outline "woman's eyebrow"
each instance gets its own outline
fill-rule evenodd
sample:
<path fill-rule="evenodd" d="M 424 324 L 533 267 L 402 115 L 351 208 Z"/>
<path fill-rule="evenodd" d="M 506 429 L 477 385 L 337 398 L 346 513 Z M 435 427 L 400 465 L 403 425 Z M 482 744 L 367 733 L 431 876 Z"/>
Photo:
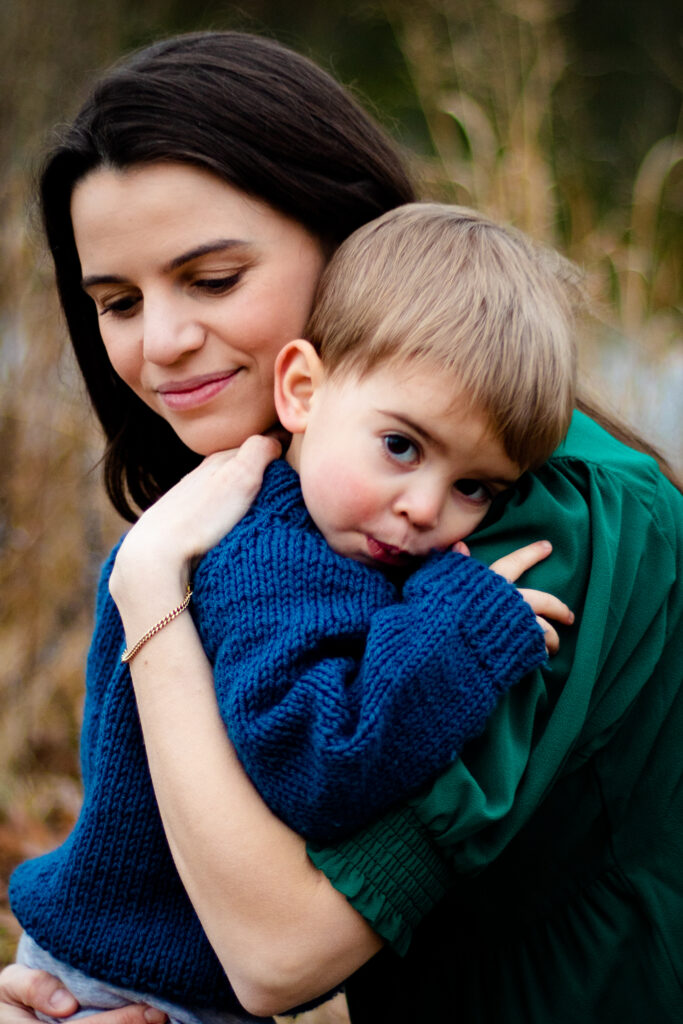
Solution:
<path fill-rule="evenodd" d="M 81 288 L 86 291 L 91 287 L 101 284 L 124 283 L 124 278 L 116 275 L 90 275 L 81 279 Z"/>
<path fill-rule="evenodd" d="M 172 259 L 165 269 L 174 270 L 197 258 L 214 253 L 237 249 L 247 249 L 251 244 L 246 240 L 221 238 L 203 243 Z"/>
<path fill-rule="evenodd" d="M 173 271 L 196 259 L 209 254 L 241 249 L 245 250 L 251 247 L 248 240 L 220 238 L 203 243 L 175 257 L 163 267 L 164 272 Z M 81 286 L 84 290 L 100 284 L 125 283 L 125 277 L 112 274 L 98 274 L 85 276 L 81 282 Z"/>

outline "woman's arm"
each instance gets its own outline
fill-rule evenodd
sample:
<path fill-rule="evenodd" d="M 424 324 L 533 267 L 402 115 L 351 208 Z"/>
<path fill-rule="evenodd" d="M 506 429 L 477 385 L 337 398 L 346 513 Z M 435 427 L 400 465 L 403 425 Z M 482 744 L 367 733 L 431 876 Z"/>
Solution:
<path fill-rule="evenodd" d="M 181 615 L 145 645 L 130 664 L 153 782 L 169 844 L 186 890 L 241 1002 L 254 1013 L 268 1015 L 312 999 L 340 983 L 380 947 L 380 939 L 307 858 L 304 842 L 270 812 L 245 775 L 229 741 L 216 704 L 212 671 L 189 615 Z M 211 456 L 143 516 L 121 546 L 110 582 L 130 645 L 183 598 L 191 559 L 215 544 L 241 517 L 259 488 L 264 467 L 278 451 L 274 443 L 264 438 L 251 438 L 238 452 Z"/>
<path fill-rule="evenodd" d="M 280 1012 L 323 993 L 339 983 L 379 949 L 380 939 L 307 858 L 304 843 L 269 811 L 243 771 L 226 734 L 215 700 L 212 672 L 189 616 L 183 616 L 159 633 L 138 655 L 131 667 L 151 773 L 167 837 L 178 871 L 206 932 L 242 1004 L 253 1013 L 264 1015 Z M 166 586 L 157 575 L 156 583 L 161 591 Z"/>

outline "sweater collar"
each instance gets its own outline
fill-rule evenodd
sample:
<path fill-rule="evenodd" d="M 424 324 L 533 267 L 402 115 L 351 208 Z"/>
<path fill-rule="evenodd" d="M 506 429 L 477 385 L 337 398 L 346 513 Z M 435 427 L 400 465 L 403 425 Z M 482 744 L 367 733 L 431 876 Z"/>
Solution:
<path fill-rule="evenodd" d="M 264 475 L 263 485 L 252 507 L 256 509 L 263 508 L 270 514 L 278 514 L 298 523 L 312 523 L 304 503 L 298 474 L 286 461 L 284 457 L 280 457 L 267 466 Z"/>

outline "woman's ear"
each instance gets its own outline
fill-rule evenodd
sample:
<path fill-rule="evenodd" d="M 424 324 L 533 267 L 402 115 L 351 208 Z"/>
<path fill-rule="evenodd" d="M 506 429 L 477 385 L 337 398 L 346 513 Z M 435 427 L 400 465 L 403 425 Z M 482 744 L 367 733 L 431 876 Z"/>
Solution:
<path fill-rule="evenodd" d="M 274 381 L 274 396 L 277 413 L 282 426 L 292 434 L 305 432 L 312 400 L 315 390 L 322 382 L 324 373 L 320 358 L 311 343 L 302 339 L 289 342 L 279 353 L 275 362 Z"/>

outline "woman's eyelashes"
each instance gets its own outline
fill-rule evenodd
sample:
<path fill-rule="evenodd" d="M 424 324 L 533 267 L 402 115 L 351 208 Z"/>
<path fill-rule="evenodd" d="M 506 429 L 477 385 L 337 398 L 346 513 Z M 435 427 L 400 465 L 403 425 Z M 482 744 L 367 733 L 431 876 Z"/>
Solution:
<path fill-rule="evenodd" d="M 101 317 L 110 314 L 115 317 L 124 317 L 131 316 L 140 300 L 139 294 L 135 293 L 109 299 L 95 300 L 98 308 L 98 315 Z"/>
<path fill-rule="evenodd" d="M 242 280 L 243 272 L 240 271 L 227 275 L 212 277 L 203 277 L 194 280 L 192 284 L 193 289 L 213 295 L 222 295 L 232 290 Z"/>
<path fill-rule="evenodd" d="M 187 289 L 200 295 L 216 296 L 220 297 L 229 293 L 239 284 L 243 277 L 243 270 L 213 277 L 205 276 L 192 278 L 187 283 Z M 99 316 L 109 315 L 123 318 L 133 315 L 143 298 L 142 294 L 138 292 L 127 293 L 127 294 L 95 299 Z"/>

